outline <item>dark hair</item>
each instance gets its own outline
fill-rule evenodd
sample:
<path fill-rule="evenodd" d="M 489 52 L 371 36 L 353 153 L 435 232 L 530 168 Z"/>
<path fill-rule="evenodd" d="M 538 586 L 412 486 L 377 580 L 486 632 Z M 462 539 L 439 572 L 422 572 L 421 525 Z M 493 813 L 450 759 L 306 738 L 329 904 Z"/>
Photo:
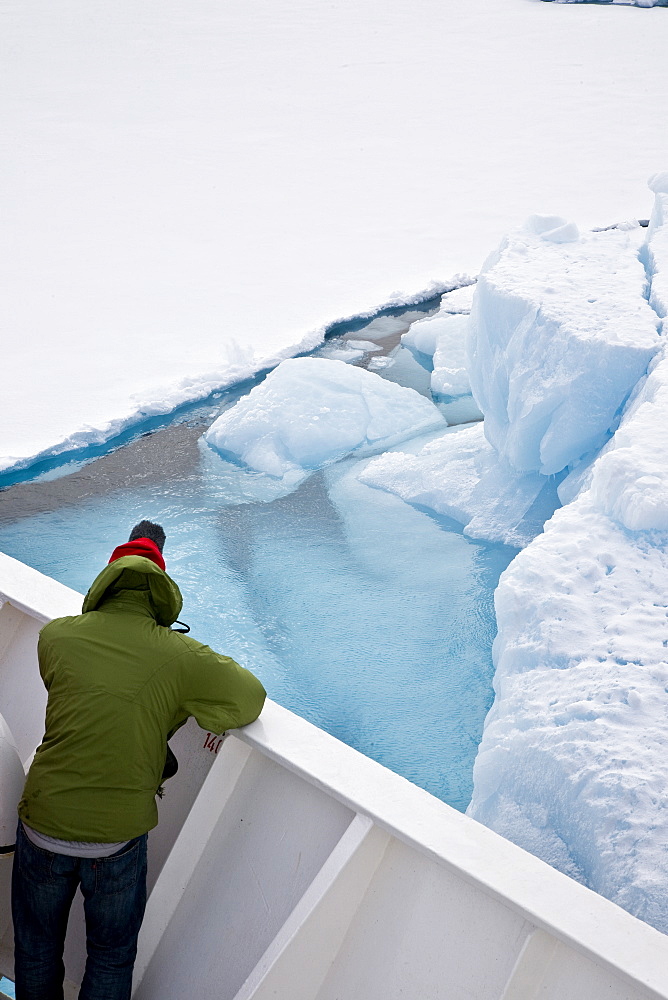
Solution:
<path fill-rule="evenodd" d="M 164 530 L 161 525 L 147 520 L 141 520 L 131 531 L 128 541 L 130 542 L 140 538 L 147 538 L 154 542 L 162 554 L 166 536 Z"/>

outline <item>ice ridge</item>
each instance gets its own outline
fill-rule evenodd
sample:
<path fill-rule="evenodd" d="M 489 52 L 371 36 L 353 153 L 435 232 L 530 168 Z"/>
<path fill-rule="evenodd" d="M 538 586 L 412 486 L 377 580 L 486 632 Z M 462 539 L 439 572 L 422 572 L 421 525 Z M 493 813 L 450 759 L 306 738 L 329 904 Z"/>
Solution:
<path fill-rule="evenodd" d="M 664 806 L 668 782 L 668 660 L 666 632 L 668 609 L 668 354 L 661 340 L 646 375 L 640 376 L 611 439 L 570 483 L 569 500 L 545 525 L 545 530 L 515 558 L 501 578 L 495 597 L 498 631 L 494 646 L 495 701 L 487 719 L 474 771 L 474 792 L 469 814 L 664 931 L 668 931 L 668 814 Z M 650 301 L 661 315 L 666 300 L 666 174 L 654 179 L 655 207 L 645 249 L 651 277 Z M 628 299 L 619 317 L 646 316 L 638 287 L 624 281 L 621 286 Z M 594 266 L 590 288 L 598 298 L 605 274 Z"/>
<path fill-rule="evenodd" d="M 519 229 L 509 235 L 485 263 L 474 292 L 470 317 L 441 315 L 415 324 L 402 341 L 421 356 L 433 357 L 432 392 L 438 400 L 435 382 L 451 392 L 471 390 L 485 418 L 483 427 L 433 440 L 417 453 L 381 455 L 361 472 L 362 481 L 461 521 L 468 536 L 522 547 L 528 544 L 560 503 L 576 494 L 592 458 L 612 435 L 624 405 L 660 344 L 657 315 L 645 299 L 646 275 L 637 253 L 642 231 L 636 222 L 582 236 L 576 226 L 557 216 L 533 216 Z"/>

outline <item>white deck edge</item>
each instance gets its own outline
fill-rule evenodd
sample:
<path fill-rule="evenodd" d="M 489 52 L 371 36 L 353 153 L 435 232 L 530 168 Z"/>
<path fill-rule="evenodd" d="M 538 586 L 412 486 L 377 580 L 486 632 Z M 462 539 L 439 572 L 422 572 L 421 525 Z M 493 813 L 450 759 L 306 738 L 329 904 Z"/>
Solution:
<path fill-rule="evenodd" d="M 640 984 L 662 998 L 668 996 L 668 937 L 504 838 L 280 706 L 269 701 L 258 721 L 234 733 L 241 739 L 351 808 L 365 815 L 400 840 L 432 858 L 462 878 L 484 889 L 489 895 L 520 913 L 527 921 L 624 977 L 632 984 Z"/>
<path fill-rule="evenodd" d="M 80 614 L 83 598 L 81 594 L 0 551 L 0 604 L 8 603 L 41 622 L 46 623 L 54 618 Z M 6 581 L 11 581 L 11 589 L 6 588 Z"/>

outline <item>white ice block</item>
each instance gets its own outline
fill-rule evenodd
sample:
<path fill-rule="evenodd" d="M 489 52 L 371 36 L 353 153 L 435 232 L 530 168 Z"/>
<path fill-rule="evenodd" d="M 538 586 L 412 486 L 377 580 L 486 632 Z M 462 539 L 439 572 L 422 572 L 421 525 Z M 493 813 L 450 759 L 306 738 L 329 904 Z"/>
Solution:
<path fill-rule="evenodd" d="M 487 438 L 518 472 L 557 473 L 605 443 L 622 407 L 658 347 L 657 316 L 645 299 L 646 275 L 638 256 L 638 227 L 586 234 L 566 242 L 554 242 L 555 234 L 568 235 L 565 220 L 533 216 L 524 229 L 514 231 L 488 259 L 477 284 L 472 313 L 468 368 L 474 395 L 484 414 Z"/>
<path fill-rule="evenodd" d="M 413 436 L 445 425 L 446 421 L 432 402 L 413 390 L 385 380 L 372 372 L 334 360 L 299 358 L 285 361 L 274 370 L 263 383 L 218 418 L 204 436 L 208 444 L 223 455 L 234 458 L 257 470 L 276 477 L 297 476 L 329 464 L 350 453 L 370 454 Z"/>

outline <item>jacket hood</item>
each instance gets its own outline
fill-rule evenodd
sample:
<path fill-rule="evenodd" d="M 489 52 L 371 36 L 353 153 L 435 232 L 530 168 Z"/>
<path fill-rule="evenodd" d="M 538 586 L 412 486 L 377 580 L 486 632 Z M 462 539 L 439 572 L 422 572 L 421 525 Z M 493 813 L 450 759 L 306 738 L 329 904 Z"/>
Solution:
<path fill-rule="evenodd" d="M 83 602 L 82 613 L 98 610 L 107 598 L 113 596 L 111 591 L 124 589 L 125 580 L 119 580 L 123 573 L 127 573 L 127 590 L 148 590 L 151 604 L 155 612 L 157 624 L 168 627 L 177 619 L 182 607 L 182 596 L 176 583 L 150 559 L 135 554 L 118 558 L 103 569 L 93 582 Z"/>
<path fill-rule="evenodd" d="M 128 555 L 138 555 L 143 556 L 149 559 L 157 565 L 164 571 L 166 568 L 164 559 L 160 550 L 157 545 L 153 540 L 146 537 L 140 537 L 116 547 L 113 552 L 109 560 L 109 563 Z"/>

